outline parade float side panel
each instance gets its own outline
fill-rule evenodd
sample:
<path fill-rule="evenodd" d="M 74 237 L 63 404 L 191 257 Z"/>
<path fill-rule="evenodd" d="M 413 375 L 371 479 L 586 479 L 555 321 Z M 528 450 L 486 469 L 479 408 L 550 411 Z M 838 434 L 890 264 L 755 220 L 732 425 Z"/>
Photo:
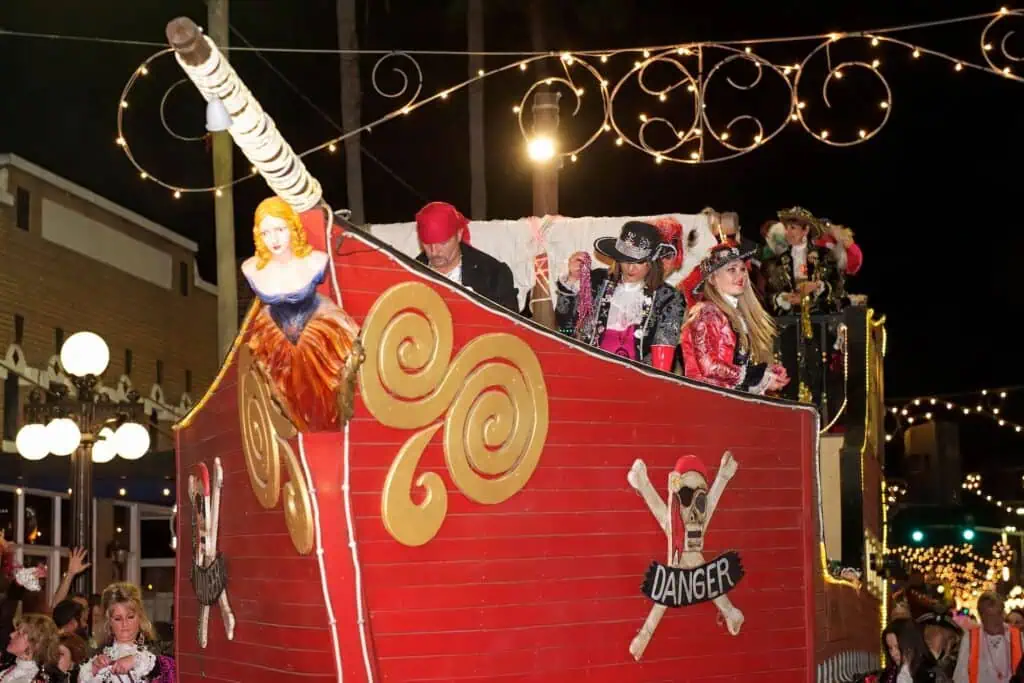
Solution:
<path fill-rule="evenodd" d="M 738 677 L 807 682 L 814 666 L 814 586 L 820 574 L 814 493 L 815 421 L 813 410 L 695 386 L 597 353 L 490 306 L 361 235 L 349 235 L 335 252 L 343 306 L 361 327 L 366 350 L 354 416 L 346 430 L 298 435 L 274 408 L 274 388 L 239 343 L 216 387 L 179 429 L 179 473 L 184 479 L 199 463 L 221 458 L 224 476 L 216 551 L 226 558 L 226 595 L 237 622 L 229 641 L 218 596 L 207 595 L 208 643 L 202 648 L 197 634 L 204 610 L 193 584 L 187 500 L 180 500 L 177 629 L 181 679 L 270 680 L 287 673 L 314 680 L 526 680 L 705 681 Z M 641 459 L 650 485 L 674 515 L 683 511 L 666 492 L 682 455 L 693 455 L 700 464 L 676 475 L 692 483 L 702 476 L 719 503 L 698 548 L 717 574 L 708 588 L 709 569 L 672 567 L 666 529 L 629 476 Z M 667 604 L 637 659 L 633 645 L 659 604 L 640 590 L 657 564 L 689 582 L 686 597 L 656 595 Z M 409 392 L 387 378 L 435 358 L 434 376 Z M 727 450 L 735 462 L 731 479 L 718 476 Z M 277 455 L 269 460 L 245 456 L 252 445 Z M 251 428 L 259 411 L 267 411 L 263 431 Z M 735 557 L 733 576 L 717 559 Z M 694 591 L 694 575 L 701 570 L 703 587 Z M 468 468 L 459 459 L 468 454 L 476 459 Z M 719 606 L 725 596 L 734 613 Z"/>
<path fill-rule="evenodd" d="M 884 453 L 884 380 L 883 365 L 885 340 L 884 319 L 874 320 L 872 310 L 853 311 L 847 318 L 849 340 L 848 385 L 844 442 L 840 453 L 842 526 L 841 540 L 838 547 L 820 548 L 822 564 L 832 563 L 831 571 L 819 573 L 815 580 L 815 607 L 817 680 L 836 680 L 843 675 L 849 676 L 880 668 L 880 649 L 877 637 L 885 614 L 886 582 L 881 572 L 884 553 L 883 467 Z M 847 573 L 853 567 L 859 571 Z"/>

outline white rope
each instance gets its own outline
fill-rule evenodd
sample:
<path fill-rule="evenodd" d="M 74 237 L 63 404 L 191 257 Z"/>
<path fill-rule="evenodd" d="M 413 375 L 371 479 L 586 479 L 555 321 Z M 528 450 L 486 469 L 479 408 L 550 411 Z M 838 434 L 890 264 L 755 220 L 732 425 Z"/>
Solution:
<path fill-rule="evenodd" d="M 265 112 L 214 43 L 207 36 L 203 36 L 210 50 L 210 57 L 198 66 L 188 66 L 177 53 L 177 61 L 208 102 L 218 97 L 233 119 L 229 131 L 237 145 L 275 193 L 286 201 L 299 213 L 317 206 L 322 196 L 322 188 L 280 133 L 271 117 Z"/>
<path fill-rule="evenodd" d="M 355 580 L 355 590 L 357 617 L 364 664 L 368 683 L 373 683 L 373 675 L 368 646 L 362 594 L 362 579 L 357 547 L 355 540 L 353 515 L 351 503 L 350 480 L 350 437 L 349 432 L 350 422 L 346 422 L 344 429 L 343 463 L 344 475 L 342 488 L 344 500 L 348 534 Z"/>
<path fill-rule="evenodd" d="M 299 454 L 304 476 L 308 487 L 314 520 L 316 551 L 322 590 L 334 652 L 337 676 L 337 681 L 341 683 L 344 678 L 341 651 L 336 620 L 328 586 L 323 549 L 318 500 L 315 484 L 311 476 L 304 448 L 304 441 L 303 434 L 299 432 L 298 437 Z"/>

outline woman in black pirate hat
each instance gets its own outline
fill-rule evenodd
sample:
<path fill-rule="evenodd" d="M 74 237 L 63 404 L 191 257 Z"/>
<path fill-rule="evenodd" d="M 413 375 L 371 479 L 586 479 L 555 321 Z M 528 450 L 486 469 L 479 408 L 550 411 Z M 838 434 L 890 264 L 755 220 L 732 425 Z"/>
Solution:
<path fill-rule="evenodd" d="M 560 330 L 588 344 L 629 359 L 642 362 L 670 372 L 684 312 L 684 302 L 680 293 L 664 283 L 661 259 L 674 254 L 674 247 L 663 243 L 659 232 L 653 225 L 638 221 L 629 221 L 623 225 L 619 237 L 604 237 L 595 241 L 594 250 L 614 262 L 611 269 L 589 269 L 589 253 L 577 252 L 569 258 L 568 275 L 557 282 L 556 318 Z"/>

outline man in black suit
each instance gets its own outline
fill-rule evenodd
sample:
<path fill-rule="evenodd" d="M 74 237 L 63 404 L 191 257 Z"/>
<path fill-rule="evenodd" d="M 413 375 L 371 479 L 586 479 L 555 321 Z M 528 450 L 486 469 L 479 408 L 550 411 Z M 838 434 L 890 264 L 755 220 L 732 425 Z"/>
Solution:
<path fill-rule="evenodd" d="M 452 205 L 444 202 L 432 202 L 419 211 L 416 216 L 417 231 L 422 250 L 416 260 L 453 281 L 514 312 L 519 312 L 518 291 L 514 284 L 512 273 L 507 265 L 470 245 L 469 240 L 468 220 Z"/>

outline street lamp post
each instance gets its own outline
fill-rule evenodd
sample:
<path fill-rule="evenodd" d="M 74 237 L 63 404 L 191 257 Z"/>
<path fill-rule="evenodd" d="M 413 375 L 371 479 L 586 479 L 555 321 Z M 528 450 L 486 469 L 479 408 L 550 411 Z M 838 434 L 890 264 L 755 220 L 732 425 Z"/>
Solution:
<path fill-rule="evenodd" d="M 32 391 L 24 408 L 25 424 L 16 435 L 16 446 L 20 455 L 27 460 L 38 461 L 50 454 L 70 457 L 70 481 L 72 512 L 70 542 L 64 545 L 92 550 L 92 464 L 110 462 L 116 455 L 128 460 L 140 459 L 150 448 L 149 431 L 140 423 L 144 409 L 136 392 L 130 391 L 123 401 L 114 401 L 96 390 L 100 375 L 106 370 L 109 360 L 109 349 L 102 338 L 92 332 L 79 332 L 68 338 L 60 352 L 60 364 L 70 378 L 73 392 L 63 383 L 53 383 L 45 393 L 37 389 Z M 91 577 L 84 572 L 76 577 L 74 589 L 84 594 L 90 594 Z"/>

